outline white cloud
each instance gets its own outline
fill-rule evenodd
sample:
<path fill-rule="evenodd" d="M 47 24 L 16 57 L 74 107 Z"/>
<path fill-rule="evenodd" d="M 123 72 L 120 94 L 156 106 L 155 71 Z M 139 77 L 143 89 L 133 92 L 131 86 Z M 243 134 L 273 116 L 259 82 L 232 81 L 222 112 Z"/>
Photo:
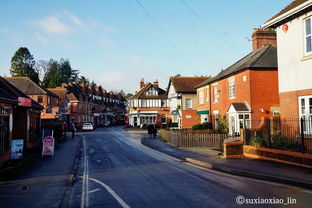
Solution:
<path fill-rule="evenodd" d="M 39 42 L 43 44 L 47 44 L 48 42 L 48 40 L 42 35 L 38 33 L 37 34 L 36 32 L 35 37 Z"/>
<path fill-rule="evenodd" d="M 64 14 L 64 16 L 70 20 L 70 21 L 76 25 L 79 25 L 77 26 L 83 25 L 83 22 L 76 16 L 67 10 L 64 10 L 60 13 Z"/>
<path fill-rule="evenodd" d="M 72 32 L 72 28 L 68 25 L 64 23 L 56 16 L 49 16 L 35 22 L 36 25 L 38 25 L 45 31 L 52 34 L 60 34 L 62 35 L 69 34 Z"/>

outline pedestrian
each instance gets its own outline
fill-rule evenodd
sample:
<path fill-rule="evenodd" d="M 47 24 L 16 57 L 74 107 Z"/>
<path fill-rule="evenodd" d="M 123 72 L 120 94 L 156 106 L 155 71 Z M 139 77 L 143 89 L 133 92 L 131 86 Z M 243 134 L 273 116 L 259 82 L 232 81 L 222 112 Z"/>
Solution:
<path fill-rule="evenodd" d="M 152 137 L 153 131 L 152 126 L 150 123 L 147 127 L 148 133 L 150 136 L 151 137 Z"/>
<path fill-rule="evenodd" d="M 74 123 L 72 123 L 71 128 L 72 133 L 72 137 L 73 139 L 76 131 L 76 129 Z"/>
<path fill-rule="evenodd" d="M 157 134 L 157 128 L 154 124 L 152 127 L 153 129 L 152 133 L 153 131 L 153 137 L 155 138 Z"/>
<path fill-rule="evenodd" d="M 64 134 L 66 137 L 67 127 L 67 123 L 65 121 L 63 127 Z"/>

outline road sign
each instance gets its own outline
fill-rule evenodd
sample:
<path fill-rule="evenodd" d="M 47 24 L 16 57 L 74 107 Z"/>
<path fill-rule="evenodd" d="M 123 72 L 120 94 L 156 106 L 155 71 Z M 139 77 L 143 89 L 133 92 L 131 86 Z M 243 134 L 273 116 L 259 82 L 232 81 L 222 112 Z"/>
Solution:
<path fill-rule="evenodd" d="M 44 155 L 48 155 L 53 156 L 54 154 L 54 149 L 55 141 L 53 137 L 49 136 L 47 138 L 46 136 L 43 140 L 43 143 L 42 156 Z"/>

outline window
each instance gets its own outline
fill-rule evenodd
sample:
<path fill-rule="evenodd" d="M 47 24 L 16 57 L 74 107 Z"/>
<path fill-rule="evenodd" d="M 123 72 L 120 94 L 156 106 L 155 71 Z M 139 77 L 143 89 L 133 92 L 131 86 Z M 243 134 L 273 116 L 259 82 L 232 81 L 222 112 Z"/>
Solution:
<path fill-rule="evenodd" d="M 307 55 L 312 54 L 312 34 L 311 30 L 312 26 L 312 19 L 311 17 L 307 19 L 305 19 L 305 34 L 304 32 L 305 36 L 305 52 Z"/>
<path fill-rule="evenodd" d="M 210 88 L 206 89 L 206 103 L 209 103 L 209 89 Z"/>
<path fill-rule="evenodd" d="M 161 100 L 161 107 L 167 107 L 166 100 Z"/>
<path fill-rule="evenodd" d="M 157 90 L 156 92 L 155 88 L 151 87 L 147 90 L 146 95 L 157 95 Z"/>
<path fill-rule="evenodd" d="M 213 93 L 214 97 L 214 103 L 218 103 L 219 93 L 219 91 L 218 86 L 213 86 L 213 91 L 214 95 Z"/>
<path fill-rule="evenodd" d="M 162 119 L 162 124 L 166 124 L 167 122 L 166 115 L 162 115 L 161 121 Z"/>
<path fill-rule="evenodd" d="M 42 96 L 38 96 L 37 102 L 40 103 L 44 102 L 43 101 L 43 100 Z"/>
<path fill-rule="evenodd" d="M 192 99 L 188 99 L 184 100 L 186 101 L 186 107 L 187 109 L 192 108 Z"/>
<path fill-rule="evenodd" d="M 48 106 L 51 102 L 51 99 L 52 98 L 48 97 Z"/>
<path fill-rule="evenodd" d="M 204 104 L 204 91 L 202 90 L 200 91 L 199 92 L 199 104 Z"/>
<path fill-rule="evenodd" d="M 235 80 L 233 79 L 231 80 L 229 80 L 229 97 L 230 99 L 235 98 Z"/>

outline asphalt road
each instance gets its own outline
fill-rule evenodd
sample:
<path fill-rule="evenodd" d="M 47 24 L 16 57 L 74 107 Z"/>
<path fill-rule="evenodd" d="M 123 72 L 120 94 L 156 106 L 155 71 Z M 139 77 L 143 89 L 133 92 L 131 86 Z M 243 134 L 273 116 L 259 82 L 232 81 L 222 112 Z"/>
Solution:
<path fill-rule="evenodd" d="M 286 207 L 272 203 L 282 203 L 292 202 L 287 207 L 311 207 L 312 201 L 312 191 L 295 187 L 238 177 L 193 166 L 153 150 L 141 144 L 141 135 L 127 133 L 120 127 L 110 127 L 96 130 L 92 132 L 81 132 L 74 140 L 70 139 L 57 150 L 54 157 L 41 159 L 15 180 L 0 183 L 0 208 L 14 207 L 60 207 L 71 207 L 75 208 L 92 207 L 110 207 L 114 208 L 123 207 L 140 207 L 144 208 L 153 207 L 177 207 L 181 208 L 216 207 Z M 82 145 L 79 152 L 77 173 L 73 186 L 66 186 L 78 147 L 79 139 Z M 247 204 L 239 205 L 236 201 L 238 196 L 242 196 L 251 203 L 256 203 L 263 199 L 269 204 Z M 21 189 L 26 185 L 26 190 Z"/>
<path fill-rule="evenodd" d="M 140 135 L 130 134 L 124 131 L 119 127 L 102 129 L 82 135 L 83 145 L 79 168 L 76 180 L 70 196 L 69 203 L 69 207 L 140 207 L 144 208 L 151 207 L 197 207 L 250 207 L 250 204 L 238 205 L 236 199 L 239 195 L 249 199 L 265 199 L 270 203 L 277 201 L 287 203 L 288 201 L 294 203 L 287 206 L 300 207 L 311 207 L 312 199 L 312 192 L 303 189 L 232 176 L 195 167 L 148 148 L 140 143 Z M 277 206 L 276 204 L 256 205 L 253 204 L 252 207 L 273 207 Z M 252 203 L 257 202 L 248 200 Z"/>

